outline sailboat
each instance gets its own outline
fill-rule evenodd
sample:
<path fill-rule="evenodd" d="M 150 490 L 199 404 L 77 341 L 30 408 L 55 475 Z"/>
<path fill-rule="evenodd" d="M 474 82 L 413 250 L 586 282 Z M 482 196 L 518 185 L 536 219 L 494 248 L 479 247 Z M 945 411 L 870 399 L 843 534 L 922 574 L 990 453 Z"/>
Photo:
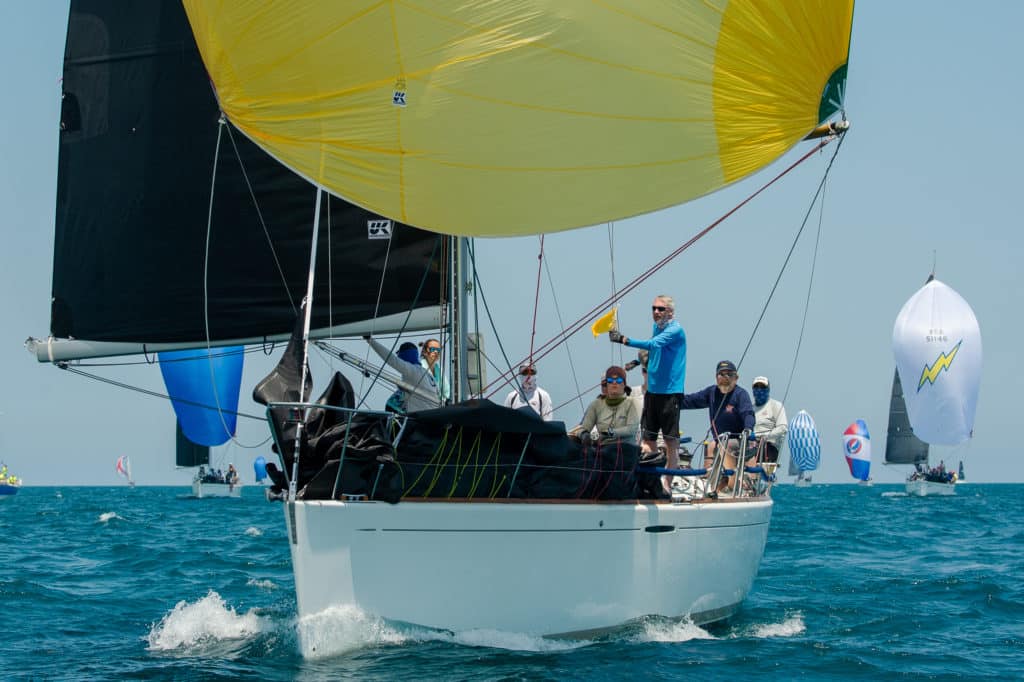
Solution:
<path fill-rule="evenodd" d="M 864 485 L 870 485 L 871 445 L 867 424 L 863 419 L 857 419 L 847 427 L 843 434 L 845 458 L 852 477 Z"/>
<path fill-rule="evenodd" d="M 470 238 L 568 230 L 693 200 L 767 166 L 811 133 L 824 145 L 838 135 L 851 27 L 853 2 L 786 1 L 765 12 L 747 3 L 638 6 L 633 3 L 570 6 L 543 0 L 521 15 L 496 6 L 449 2 L 356 9 L 346 3 L 270 2 L 255 14 L 231 3 L 186 2 L 187 24 L 178 4 L 72 3 L 65 74 L 51 338 L 33 344 L 39 360 L 51 362 L 177 349 L 290 342 L 276 371 L 258 386 L 280 459 L 270 474 L 283 505 L 300 618 L 346 604 L 397 621 L 456 631 L 481 628 L 549 635 L 596 633 L 651 614 L 706 623 L 727 618 L 741 607 L 763 555 L 772 508 L 769 485 L 686 499 L 639 499 L 634 464 L 639 448 L 624 443 L 613 459 L 571 445 L 562 425 L 469 396 L 486 394 L 485 376 L 468 346 L 468 283 L 478 284 Z M 438 331 L 450 351 L 455 404 L 403 416 L 358 409 L 352 386 L 339 371 L 314 402 L 308 364 L 309 342 L 429 329 Z M 121 183 L 98 177 L 96 169 L 109 169 Z M 125 268 L 103 268 L 113 258 Z"/>
<path fill-rule="evenodd" d="M 0 465 L 0 500 L 9 499 L 18 493 L 22 484 L 21 480 L 16 476 L 8 473 L 7 465 L 4 463 Z"/>
<path fill-rule="evenodd" d="M 894 453 L 893 463 L 914 464 L 915 468 L 907 479 L 906 490 L 910 496 L 955 495 L 956 472 L 946 470 L 943 461 L 937 468 L 928 464 L 929 445 L 960 445 L 972 437 L 981 376 L 982 346 L 978 322 L 968 303 L 954 290 L 931 275 L 924 286 L 906 302 L 897 317 L 893 333 L 893 347 L 897 368 L 893 391 L 893 404 L 898 411 L 905 401 L 906 413 L 902 418 L 908 428 L 912 425 L 911 440 L 904 438 Z M 909 381 L 909 391 L 902 390 L 901 377 Z M 890 439 L 894 429 L 890 417 Z"/>
<path fill-rule="evenodd" d="M 963 461 L 961 460 L 959 463 L 957 476 L 956 483 L 960 484 L 966 482 L 966 477 L 964 471 Z"/>
<path fill-rule="evenodd" d="M 125 478 L 130 487 L 134 487 L 135 485 L 132 475 L 130 460 L 129 456 L 123 455 L 117 459 L 115 467 L 116 472 Z"/>
<path fill-rule="evenodd" d="M 810 487 L 812 479 L 812 472 L 816 470 L 820 464 L 821 448 L 820 438 L 813 419 L 807 411 L 801 409 L 789 424 L 788 442 L 790 453 L 789 475 L 797 476 L 793 483 L 798 487 Z"/>

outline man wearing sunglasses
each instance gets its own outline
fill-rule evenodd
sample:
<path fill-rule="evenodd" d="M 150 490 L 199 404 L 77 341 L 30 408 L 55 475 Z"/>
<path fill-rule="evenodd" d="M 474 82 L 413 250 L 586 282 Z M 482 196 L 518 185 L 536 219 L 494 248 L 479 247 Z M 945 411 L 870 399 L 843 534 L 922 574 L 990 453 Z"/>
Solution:
<path fill-rule="evenodd" d="M 716 365 L 716 383 L 699 391 L 684 395 L 681 402 L 682 409 L 708 408 L 711 432 L 714 439 L 724 432 L 738 436 L 729 439 L 725 462 L 726 468 L 734 469 L 737 463 L 739 446 L 739 434 L 746 429 L 753 431 L 755 424 L 755 417 L 752 401 L 746 390 L 737 385 L 738 372 L 734 363 L 728 360 L 723 360 Z M 706 466 L 710 466 L 714 453 L 714 440 L 712 445 L 706 452 Z M 748 458 L 756 455 L 756 450 L 749 447 L 747 451 Z"/>
<path fill-rule="evenodd" d="M 602 442 L 613 442 L 620 439 L 636 444 L 636 435 L 640 422 L 640 410 L 636 401 L 629 399 L 630 390 L 626 383 L 626 372 L 621 366 L 612 366 L 606 370 L 603 381 L 603 395 L 593 400 L 587 408 L 582 423 L 573 429 L 570 434 L 584 441 L 589 439 L 592 429 L 596 428 Z"/>
<path fill-rule="evenodd" d="M 530 407 L 545 421 L 551 421 L 553 417 L 553 410 L 550 395 L 537 385 L 536 377 L 537 371 L 535 365 L 524 363 L 519 368 L 519 378 L 520 389 L 511 391 L 506 397 L 504 405 L 515 410 L 524 407 Z"/>
<path fill-rule="evenodd" d="M 678 468 L 679 426 L 680 397 L 683 393 L 686 367 L 686 337 L 683 329 L 674 318 L 674 299 L 665 295 L 658 295 L 652 303 L 653 328 L 651 340 L 632 339 L 623 335 L 617 330 L 609 331 L 609 338 L 613 342 L 648 351 L 647 374 L 647 390 L 644 396 L 642 420 L 642 448 L 646 454 L 657 452 L 657 439 L 659 431 L 663 433 L 668 468 Z M 670 477 L 663 477 L 662 484 L 667 492 L 670 488 Z"/>

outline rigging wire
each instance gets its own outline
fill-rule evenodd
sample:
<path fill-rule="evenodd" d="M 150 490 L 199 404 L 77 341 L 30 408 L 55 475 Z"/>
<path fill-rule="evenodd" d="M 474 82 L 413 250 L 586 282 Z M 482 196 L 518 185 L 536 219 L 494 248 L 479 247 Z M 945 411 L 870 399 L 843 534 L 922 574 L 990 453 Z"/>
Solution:
<path fill-rule="evenodd" d="M 544 262 L 544 247 L 545 235 L 542 234 L 539 239 L 538 267 L 535 288 L 535 296 L 530 341 L 529 363 L 533 365 L 533 356 L 536 331 L 537 318 L 539 305 L 539 298 L 542 269 Z"/>
<path fill-rule="evenodd" d="M 512 364 L 502 342 L 480 281 L 475 261 L 475 245 L 471 245 L 469 250 L 472 266 L 475 290 L 479 292 L 488 320 L 507 370 L 502 370 L 485 356 L 489 363 L 500 372 L 499 377 L 512 377 L 501 385 L 514 384 L 514 390 L 522 391 L 517 372 L 512 370 Z M 481 385 L 480 394 L 482 398 L 490 386 L 486 386 Z M 493 391 L 490 395 L 494 395 Z"/>
<path fill-rule="evenodd" d="M 241 156 L 232 132 L 232 128 L 222 111 L 221 116 L 222 126 L 226 126 L 229 138 L 233 147 L 244 179 L 269 247 L 285 291 L 294 314 L 298 314 L 298 310 L 293 298 L 285 275 L 272 239 L 267 226 Z M 218 132 L 218 148 L 219 146 L 219 136 Z"/>
<path fill-rule="evenodd" d="M 632 280 L 614 295 L 597 304 L 574 323 L 557 334 L 534 351 L 538 359 L 543 358 L 555 348 L 581 329 L 598 313 L 607 308 L 610 302 L 621 298 L 633 290 L 695 243 L 702 238 L 751 201 L 833 141 L 835 137 L 831 136 L 823 139 L 810 150 L 763 185 L 735 206 L 659 261 L 645 272 Z M 502 375 L 485 387 L 484 391 L 492 395 L 515 378 L 509 379 L 507 375 Z"/>
<path fill-rule="evenodd" d="M 206 361 L 209 369 L 210 385 L 216 406 L 218 416 L 225 434 L 231 442 L 235 442 L 243 448 L 259 448 L 261 444 L 249 446 L 239 441 L 235 433 L 228 425 L 224 416 L 225 411 L 221 405 L 211 347 L 209 307 L 209 268 L 212 222 L 218 165 L 222 139 L 224 129 L 228 127 L 230 139 L 230 130 L 226 118 L 222 112 L 219 122 L 212 169 L 210 193 L 204 250 L 203 271 L 203 303 L 204 329 L 206 344 Z M 262 216 L 257 207 L 257 211 L 262 222 Z"/>
<path fill-rule="evenodd" d="M 571 398 L 568 402 L 578 399 L 580 404 L 581 410 L 586 410 L 582 400 L 582 394 L 572 354 L 567 344 L 564 346 L 570 371 L 577 393 L 576 398 Z M 545 271 L 552 294 L 557 319 L 560 327 L 564 327 L 563 317 L 561 313 L 555 286 L 550 270 L 549 261 L 545 260 Z M 554 412 L 558 408 L 553 408 Z"/>
<path fill-rule="evenodd" d="M 781 279 L 789 263 L 798 242 L 804 230 L 815 205 L 822 194 L 829 174 L 843 142 L 843 138 L 840 138 L 821 180 L 792 243 L 777 277 L 764 304 L 737 365 L 737 370 L 741 365 L 749 350 Z"/>
<path fill-rule="evenodd" d="M 792 383 L 801 347 L 807 320 L 818 254 L 823 221 L 824 208 L 827 186 L 822 191 L 819 207 L 819 217 L 818 226 L 812 259 L 810 274 L 800 330 L 794 355 L 782 402 L 786 402 Z"/>

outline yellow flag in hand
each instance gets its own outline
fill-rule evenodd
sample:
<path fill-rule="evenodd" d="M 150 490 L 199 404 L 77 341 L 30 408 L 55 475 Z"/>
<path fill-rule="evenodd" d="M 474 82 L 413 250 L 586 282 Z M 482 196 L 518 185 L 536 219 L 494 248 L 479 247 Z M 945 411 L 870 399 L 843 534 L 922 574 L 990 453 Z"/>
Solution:
<path fill-rule="evenodd" d="M 593 324 L 591 328 L 594 337 L 597 337 L 604 333 L 608 332 L 615 328 L 617 323 L 617 307 L 614 307 L 608 312 L 596 320 Z"/>

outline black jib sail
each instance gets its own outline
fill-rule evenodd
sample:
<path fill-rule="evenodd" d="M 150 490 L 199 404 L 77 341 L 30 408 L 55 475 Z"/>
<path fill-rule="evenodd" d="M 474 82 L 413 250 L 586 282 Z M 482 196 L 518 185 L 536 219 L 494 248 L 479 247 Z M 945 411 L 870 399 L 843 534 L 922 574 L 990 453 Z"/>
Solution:
<path fill-rule="evenodd" d="M 42 360 L 119 354 L 174 347 L 289 337 L 307 283 L 316 187 L 289 171 L 221 119 L 218 106 L 180 2 L 112 2 L 72 2 L 64 69 L 51 321 L 52 337 L 77 340 L 56 354 L 51 345 L 36 351 Z M 394 315 L 393 328 L 436 328 L 442 294 L 439 237 L 381 217 L 333 197 L 322 204 L 313 319 L 314 336 L 324 336 L 326 328 L 362 334 L 353 324 Z"/>
<path fill-rule="evenodd" d="M 885 454 L 885 464 L 916 464 L 920 462 L 926 462 L 928 458 L 928 444 L 917 438 L 910 423 L 905 404 L 902 387 L 898 372 L 896 371 L 893 379 Z"/>

